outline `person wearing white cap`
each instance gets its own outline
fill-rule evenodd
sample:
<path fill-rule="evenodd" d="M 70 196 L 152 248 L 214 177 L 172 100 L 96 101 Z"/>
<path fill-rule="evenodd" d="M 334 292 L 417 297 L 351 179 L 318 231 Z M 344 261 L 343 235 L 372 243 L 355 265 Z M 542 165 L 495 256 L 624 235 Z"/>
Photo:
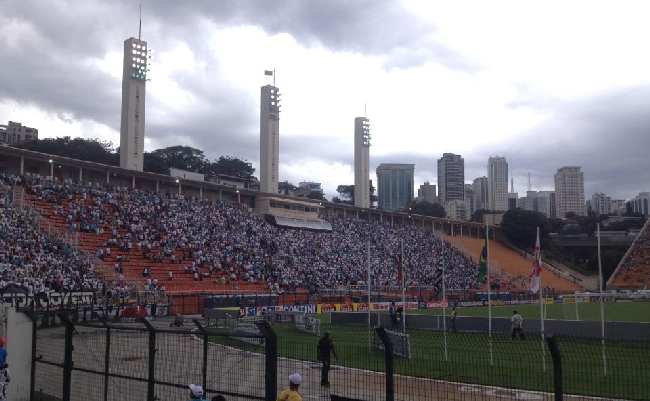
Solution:
<path fill-rule="evenodd" d="M 289 376 L 289 389 L 283 391 L 278 394 L 276 401 L 302 401 L 302 397 L 298 394 L 298 389 L 302 381 L 300 374 L 294 373 Z"/>
<path fill-rule="evenodd" d="M 190 400 L 205 400 L 204 396 L 204 392 L 202 387 L 198 385 L 192 384 L 189 385 L 190 393 Z"/>

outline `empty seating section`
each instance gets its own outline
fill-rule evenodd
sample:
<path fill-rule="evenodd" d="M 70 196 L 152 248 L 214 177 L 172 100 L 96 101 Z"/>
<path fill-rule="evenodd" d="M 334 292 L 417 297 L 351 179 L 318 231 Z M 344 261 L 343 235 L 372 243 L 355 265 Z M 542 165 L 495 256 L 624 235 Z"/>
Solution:
<path fill-rule="evenodd" d="M 498 288 L 503 291 L 527 290 L 528 286 L 528 281 L 532 268 L 532 260 L 525 258 L 520 254 L 498 242 L 489 240 L 489 260 L 491 272 L 491 277 L 490 282 L 498 284 Z M 543 269 L 542 274 L 542 286 L 547 289 L 553 289 L 559 292 L 570 292 L 580 290 L 580 286 L 553 272 L 547 269 Z M 454 237 L 450 236 L 444 238 L 455 246 L 464 250 L 471 255 L 477 260 L 484 246 L 484 239 L 461 237 Z M 487 282 L 482 289 L 487 290 Z"/>
<path fill-rule="evenodd" d="M 623 261 L 619 270 L 612 283 L 612 288 L 634 290 L 650 288 L 650 232 L 648 228 L 650 220 L 648 220 L 634 242 L 627 256 Z"/>

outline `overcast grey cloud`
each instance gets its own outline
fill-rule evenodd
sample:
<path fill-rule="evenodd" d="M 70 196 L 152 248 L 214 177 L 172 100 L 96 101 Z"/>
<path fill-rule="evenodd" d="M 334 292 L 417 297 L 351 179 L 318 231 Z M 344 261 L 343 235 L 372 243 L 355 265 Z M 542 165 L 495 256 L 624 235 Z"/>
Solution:
<path fill-rule="evenodd" d="M 147 138 L 149 149 L 185 143 L 204 150 L 209 158 L 230 155 L 257 163 L 259 156 L 259 93 L 263 69 L 278 68 L 278 83 L 284 98 L 281 126 L 281 179 L 292 181 L 310 180 L 322 182 L 329 197 L 335 194 L 336 185 L 353 183 L 352 120 L 362 114 L 366 101 L 372 125 L 371 172 L 382 162 L 415 163 L 417 184 L 426 180 L 437 183 L 436 160 L 445 152 L 460 153 L 465 159 L 466 182 L 486 174 L 487 157 L 497 155 L 508 158 L 517 193 L 526 192 L 529 172 L 533 190 L 552 189 L 554 172 L 563 165 L 580 165 L 585 173 L 587 197 L 599 190 L 619 200 L 650 189 L 646 150 L 650 131 L 650 57 L 641 51 L 650 31 L 640 16 L 650 9 L 642 2 L 626 2 L 618 8 L 581 3 L 568 6 L 550 1 L 532 10 L 517 3 L 443 5 L 421 0 L 384 0 L 272 1 L 240 0 L 204 1 L 143 0 L 143 37 L 155 51 L 147 98 Z M 0 66 L 0 121 L 12 119 L 39 128 L 42 136 L 81 135 L 119 141 L 122 45 L 125 38 L 137 35 L 137 3 L 131 1 L 7 0 L 0 2 L 0 43 L 7 58 Z M 582 14 L 588 4 L 589 16 Z"/>

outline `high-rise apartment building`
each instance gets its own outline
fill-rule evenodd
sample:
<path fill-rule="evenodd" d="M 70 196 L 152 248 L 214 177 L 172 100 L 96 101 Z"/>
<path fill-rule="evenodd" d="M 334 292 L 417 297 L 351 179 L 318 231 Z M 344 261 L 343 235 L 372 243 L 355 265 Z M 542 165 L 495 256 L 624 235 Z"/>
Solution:
<path fill-rule="evenodd" d="M 389 164 L 380 164 L 376 170 L 378 189 L 378 200 L 380 209 L 397 211 L 405 209 L 409 203 L 413 201 L 414 193 L 414 164 L 403 164 L 391 163 Z"/>
<path fill-rule="evenodd" d="M 369 166 L 370 130 L 370 124 L 368 119 L 364 117 L 355 117 L 354 140 L 354 174 L 355 178 L 354 197 L 355 206 L 363 208 L 370 208 L 370 189 Z"/>
<path fill-rule="evenodd" d="M 592 194 L 590 205 L 592 211 L 598 215 L 608 215 L 612 213 L 611 206 L 611 198 L 607 196 L 603 193 L 597 193 Z"/>
<path fill-rule="evenodd" d="M 418 192 L 418 196 L 419 200 L 427 202 L 431 204 L 438 202 L 438 199 L 436 189 L 436 185 L 431 185 L 428 181 L 419 186 Z"/>
<path fill-rule="evenodd" d="M 473 187 L 475 200 L 475 204 L 474 206 L 476 210 L 488 210 L 488 177 L 479 177 L 474 179 L 473 183 Z"/>
<path fill-rule="evenodd" d="M 145 128 L 145 108 L 147 75 L 149 71 L 149 49 L 146 41 L 132 37 L 124 41 L 124 50 L 122 84 L 122 94 L 120 140 L 120 168 L 143 171 Z"/>
<path fill-rule="evenodd" d="M 473 184 L 465 184 L 465 202 L 466 206 L 467 220 L 471 220 L 472 217 L 477 210 L 476 205 L 476 195 L 474 191 L 474 187 Z"/>
<path fill-rule="evenodd" d="M 566 214 L 572 212 L 579 216 L 585 216 L 584 173 L 580 171 L 580 166 L 566 166 L 559 168 L 554 176 L 557 213 L 557 217 L 561 218 L 565 218 Z"/>
<path fill-rule="evenodd" d="M 638 213 L 642 214 L 647 217 L 649 215 L 650 203 L 650 192 L 640 192 L 634 199 L 630 200 L 630 208 L 633 213 Z"/>
<path fill-rule="evenodd" d="M 488 209 L 492 211 L 504 211 L 508 210 L 508 164 L 505 157 L 490 157 L 488 160 Z"/>
<path fill-rule="evenodd" d="M 452 153 L 444 153 L 442 157 L 437 162 L 438 176 L 439 202 L 443 204 L 453 200 L 464 200 L 465 187 L 464 178 L 464 160 L 460 155 L 456 155 Z"/>
<path fill-rule="evenodd" d="M 24 126 L 18 122 L 9 121 L 7 125 L 0 125 L 0 143 L 15 144 L 26 142 L 32 140 L 38 139 L 38 129 L 33 128 Z"/>
<path fill-rule="evenodd" d="M 555 202 L 555 193 L 552 191 L 538 191 L 536 197 L 536 207 L 535 211 L 537 211 L 543 214 L 548 218 L 552 217 L 554 216 Z"/>
<path fill-rule="evenodd" d="M 278 194 L 279 169 L 279 136 L 280 104 L 280 96 L 279 89 L 274 85 L 268 84 L 261 87 L 260 116 L 260 192 Z M 268 70 L 265 75 L 269 76 L 274 73 Z"/>

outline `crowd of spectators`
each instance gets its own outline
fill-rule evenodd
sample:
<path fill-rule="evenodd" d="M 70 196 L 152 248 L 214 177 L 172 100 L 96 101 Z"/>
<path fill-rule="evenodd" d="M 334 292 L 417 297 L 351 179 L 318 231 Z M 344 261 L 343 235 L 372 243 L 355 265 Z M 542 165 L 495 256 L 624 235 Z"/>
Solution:
<path fill-rule="evenodd" d="M 73 250 L 59 238 L 48 236 L 39 229 L 33 219 L 17 210 L 11 202 L 11 186 L 5 186 L 4 183 L 15 184 L 16 177 L 3 175 L 0 187 L 0 290 L 4 291 L 10 288 L 18 292 L 46 295 L 50 292 L 92 291 L 100 293 L 106 291 L 103 281 L 95 277 L 93 267 L 86 255 Z"/>
<path fill-rule="evenodd" d="M 407 286 L 430 285 L 434 282 L 436 268 L 443 265 L 446 270 L 446 284 L 448 289 L 475 289 L 481 286 L 477 281 L 477 265 L 467 257 L 429 232 L 412 226 L 391 227 L 388 223 L 372 222 L 336 217 L 325 217 L 332 225 L 331 233 L 278 227 L 267 222 L 263 216 L 253 215 L 244 205 L 208 201 L 175 194 L 158 194 L 135 189 L 81 185 L 66 181 L 55 184 L 29 180 L 26 184 L 27 193 L 51 204 L 52 213 L 64 217 L 70 229 L 108 235 L 106 242 L 94 252 L 100 257 L 137 252 L 152 261 L 152 271 L 156 270 L 156 262 L 169 261 L 183 265 L 185 272 L 199 279 L 209 278 L 218 283 L 243 280 L 252 283 L 265 283 L 275 290 L 302 288 L 332 288 L 366 283 L 368 267 L 368 240 L 370 244 L 370 260 L 371 282 L 376 285 L 398 285 L 397 259 L 404 255 L 403 264 Z M 121 261 L 115 265 L 118 272 L 122 270 Z M 152 272 L 145 269 L 144 277 Z"/>
<path fill-rule="evenodd" d="M 26 193 L 38 200 L 47 202 L 51 213 L 64 219 L 69 230 L 92 233 L 106 239 L 94 252 L 100 259 L 117 256 L 114 269 L 120 274 L 130 255 L 138 254 L 151 261 L 151 268 L 145 268 L 141 275 L 151 277 L 162 261 L 180 264 L 185 272 L 199 279 L 207 278 L 218 283 L 238 281 L 262 283 L 279 292 L 299 288 L 333 288 L 351 285 L 365 285 L 370 267 L 370 280 L 373 285 L 398 285 L 398 258 L 402 265 L 407 286 L 428 286 L 435 282 L 437 267 L 445 267 L 445 284 L 448 289 L 479 289 L 483 283 L 477 282 L 477 265 L 469 258 L 430 232 L 414 226 L 391 226 L 387 223 L 328 216 L 321 216 L 332 224 L 332 232 L 313 231 L 279 227 L 252 213 L 244 205 L 209 201 L 176 194 L 163 194 L 134 189 L 79 184 L 71 181 L 47 181 L 37 176 L 25 178 L 4 176 L 7 184 L 24 186 Z M 85 289 L 102 290 L 100 281 L 94 279 L 92 266 L 81 256 L 29 226 L 5 199 L 3 210 L 6 250 L 4 279 L 19 282 L 34 289 L 43 285 L 52 290 L 61 288 L 70 290 Z M 150 282 L 160 287 L 156 278 Z M 31 249 L 26 254 L 18 249 Z"/>

